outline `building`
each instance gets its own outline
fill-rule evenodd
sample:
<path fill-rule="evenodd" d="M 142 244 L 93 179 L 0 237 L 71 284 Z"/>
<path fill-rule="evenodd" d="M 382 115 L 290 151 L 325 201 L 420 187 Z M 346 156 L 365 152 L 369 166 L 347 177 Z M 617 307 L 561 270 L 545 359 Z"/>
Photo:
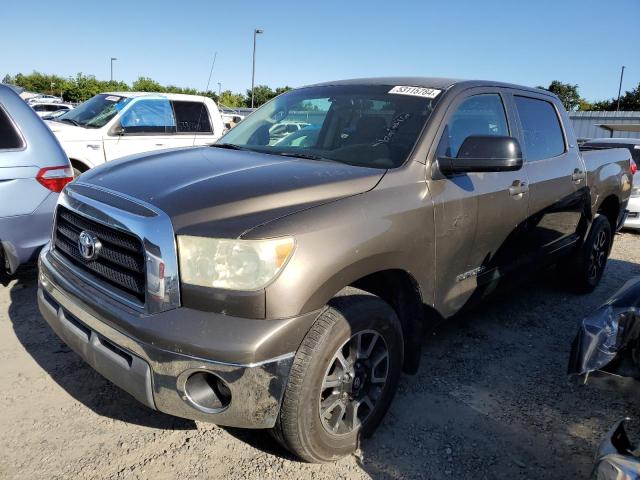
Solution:
<path fill-rule="evenodd" d="M 577 111 L 568 113 L 572 122 L 575 133 L 579 141 L 595 138 L 640 138 L 640 111 Z"/>

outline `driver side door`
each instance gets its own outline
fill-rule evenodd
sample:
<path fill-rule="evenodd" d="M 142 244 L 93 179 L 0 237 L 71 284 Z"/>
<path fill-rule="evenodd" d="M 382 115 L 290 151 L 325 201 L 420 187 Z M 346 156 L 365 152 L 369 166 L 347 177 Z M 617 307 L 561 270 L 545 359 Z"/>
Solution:
<path fill-rule="evenodd" d="M 437 137 L 437 149 L 432 162 L 432 176 L 429 186 L 435 210 L 436 244 L 436 270 L 437 274 L 436 297 L 440 312 L 447 316 L 457 312 L 469 302 L 493 289 L 502 275 L 516 267 L 520 250 L 519 239 L 528 215 L 528 182 L 525 170 L 490 172 L 472 172 L 444 175 L 437 167 L 437 157 L 447 157 L 455 159 L 462 144 L 467 137 L 474 135 L 516 136 L 515 124 L 506 106 L 504 93 L 500 89 L 479 88 L 466 91 L 460 95 L 449 105 Z"/>
<path fill-rule="evenodd" d="M 170 140 L 176 133 L 176 124 L 172 107 L 168 99 L 160 98 L 140 98 L 133 101 L 120 115 L 118 121 L 104 138 L 105 157 L 107 161 L 133 154 L 143 153 L 172 147 Z"/>

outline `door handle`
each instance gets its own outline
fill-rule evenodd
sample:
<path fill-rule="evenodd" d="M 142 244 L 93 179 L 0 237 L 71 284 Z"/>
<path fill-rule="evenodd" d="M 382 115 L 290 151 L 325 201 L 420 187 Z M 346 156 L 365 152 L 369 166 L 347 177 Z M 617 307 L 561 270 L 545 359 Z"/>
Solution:
<path fill-rule="evenodd" d="M 512 185 L 512 186 L 509 187 L 509 192 L 510 196 L 514 196 L 519 197 L 528 192 L 529 191 L 529 187 L 526 182 L 523 182 L 519 180 L 515 180 Z"/>
<path fill-rule="evenodd" d="M 576 168 L 573 173 L 572 172 L 571 178 L 574 183 L 580 183 L 584 178 L 585 180 L 586 176 L 585 172 L 577 168 Z"/>

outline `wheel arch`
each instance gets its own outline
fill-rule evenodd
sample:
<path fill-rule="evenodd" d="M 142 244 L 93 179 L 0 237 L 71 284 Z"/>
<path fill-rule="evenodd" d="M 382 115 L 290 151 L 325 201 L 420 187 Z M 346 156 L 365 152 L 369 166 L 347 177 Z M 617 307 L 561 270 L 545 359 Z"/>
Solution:
<path fill-rule="evenodd" d="M 403 370 L 407 373 L 416 373 L 419 366 L 424 327 L 430 325 L 435 325 L 442 317 L 432 308 L 424 304 L 421 289 L 415 278 L 407 271 L 400 269 L 387 269 L 368 274 L 350 283 L 345 288 L 353 287 L 370 293 L 379 297 L 390 305 L 397 314 L 403 329 L 405 357 L 403 366 Z"/>
<path fill-rule="evenodd" d="M 603 215 L 608 219 L 611 226 L 611 231 L 615 233 L 617 225 L 621 207 L 619 199 L 613 194 L 611 194 L 602 201 L 597 208 L 596 213 Z"/>

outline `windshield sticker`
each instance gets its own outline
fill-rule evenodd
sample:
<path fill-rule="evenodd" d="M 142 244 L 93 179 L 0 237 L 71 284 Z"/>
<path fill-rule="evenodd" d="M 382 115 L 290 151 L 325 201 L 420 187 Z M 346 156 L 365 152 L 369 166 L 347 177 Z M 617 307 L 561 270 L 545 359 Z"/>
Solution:
<path fill-rule="evenodd" d="M 105 99 L 105 100 L 115 102 L 117 102 L 121 100 L 121 97 L 115 96 L 107 96 Z"/>
<path fill-rule="evenodd" d="M 422 87 L 406 86 L 395 86 L 387 93 L 391 94 L 406 95 L 432 99 L 436 97 L 442 90 Z"/>

